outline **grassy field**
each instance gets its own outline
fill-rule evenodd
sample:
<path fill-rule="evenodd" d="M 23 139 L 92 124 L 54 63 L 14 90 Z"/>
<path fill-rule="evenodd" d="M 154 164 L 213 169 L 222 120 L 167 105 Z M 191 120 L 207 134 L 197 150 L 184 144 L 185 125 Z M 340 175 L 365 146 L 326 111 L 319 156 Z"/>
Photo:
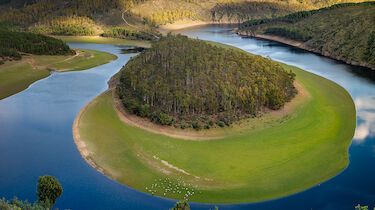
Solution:
<path fill-rule="evenodd" d="M 78 55 L 72 56 L 54 56 L 38 55 L 24 56 L 22 60 L 18 61 L 10 61 L 0 66 L 0 100 L 23 90 L 36 81 L 46 77 L 50 75 L 49 70 L 60 71 L 73 71 L 89 69 L 109 62 L 116 59 L 117 56 L 108 53 L 90 50 L 76 50 Z"/>
<path fill-rule="evenodd" d="M 53 36 L 53 37 L 61 39 L 66 42 L 79 43 L 89 43 L 106 44 L 121 45 L 132 46 L 148 48 L 152 45 L 149 41 L 135 40 L 127 40 L 123 39 L 109 38 L 97 36 Z"/>
<path fill-rule="evenodd" d="M 121 183 L 138 190 L 169 198 L 180 199 L 187 199 L 191 201 L 214 203 L 230 203 L 262 201 L 292 194 L 309 188 L 333 177 L 343 170 L 348 165 L 348 148 L 354 133 L 356 123 L 355 112 L 355 107 L 351 97 L 342 87 L 326 79 L 291 66 L 284 65 L 287 70 L 291 70 L 296 73 L 297 82 L 303 85 L 310 95 L 309 99 L 301 102 L 288 117 L 273 124 L 267 120 L 260 119 L 254 122 L 257 129 L 249 129 L 244 132 L 239 132 L 235 129 L 231 132 L 226 132 L 226 138 L 218 140 L 197 141 L 176 139 L 169 137 L 148 132 L 139 128 L 130 126 L 120 121 L 114 109 L 111 92 L 101 95 L 87 106 L 79 121 L 79 134 L 89 152 L 89 159 L 105 171 L 108 176 Z"/>

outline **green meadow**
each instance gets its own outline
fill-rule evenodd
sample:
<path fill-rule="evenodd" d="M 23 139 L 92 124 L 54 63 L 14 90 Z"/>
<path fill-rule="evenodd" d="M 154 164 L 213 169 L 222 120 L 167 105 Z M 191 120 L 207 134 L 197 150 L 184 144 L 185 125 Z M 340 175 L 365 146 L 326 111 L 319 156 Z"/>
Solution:
<path fill-rule="evenodd" d="M 176 199 L 186 199 L 190 201 L 210 203 L 227 203 L 254 202 L 272 199 L 296 193 L 314 186 L 333 177 L 345 169 L 348 164 L 348 148 L 353 137 L 356 124 L 355 107 L 352 98 L 342 87 L 331 81 L 300 69 L 282 64 L 287 71 L 292 70 L 296 75 L 296 81 L 303 86 L 309 96 L 298 102 L 291 113 L 281 118 L 271 117 L 267 114 L 246 124 L 247 128 L 240 132 L 237 126 L 225 130 L 225 138 L 214 140 L 203 140 L 199 141 L 178 139 L 149 132 L 122 122 L 115 111 L 111 91 L 106 92 L 91 102 L 83 112 L 79 121 L 79 129 L 80 139 L 84 142 L 89 153 L 89 158 L 111 178 L 123 184 L 138 190 L 164 197 Z"/>
<path fill-rule="evenodd" d="M 78 55 L 72 56 L 60 56 L 38 55 L 24 56 L 22 60 L 16 61 L 8 61 L 4 64 L 0 65 L 0 99 L 2 99 L 19 92 L 23 90 L 36 81 L 49 76 L 51 70 L 60 72 L 67 71 L 75 71 L 89 69 L 109 62 L 117 59 L 117 56 L 108 53 L 91 50 L 76 50 Z"/>

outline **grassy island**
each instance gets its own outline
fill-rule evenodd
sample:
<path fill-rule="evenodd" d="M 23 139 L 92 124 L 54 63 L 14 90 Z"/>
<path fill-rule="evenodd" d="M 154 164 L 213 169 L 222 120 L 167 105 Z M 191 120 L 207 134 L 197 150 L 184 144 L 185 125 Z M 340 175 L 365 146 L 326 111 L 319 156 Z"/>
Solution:
<path fill-rule="evenodd" d="M 90 102 L 78 115 L 73 126 L 74 139 L 82 155 L 92 166 L 113 179 L 132 188 L 152 194 L 165 197 L 199 202 L 220 203 L 254 202 L 276 198 L 299 192 L 332 178 L 344 169 L 348 163 L 348 148 L 354 133 L 356 120 L 354 104 L 349 94 L 340 86 L 324 78 L 291 66 L 280 64 L 287 72 L 291 71 L 296 75 L 295 82 L 298 86 L 298 95 L 285 105 L 284 109 L 277 111 L 268 110 L 258 117 L 241 120 L 229 127 L 212 129 L 207 131 L 184 130 L 188 136 L 192 132 L 209 138 L 180 138 L 167 135 L 169 130 L 174 128 L 170 127 L 164 132 L 152 132 L 153 127 L 144 128 L 130 122 L 134 119 L 141 121 L 142 118 L 132 118 L 119 111 L 115 90 L 111 89 Z"/>

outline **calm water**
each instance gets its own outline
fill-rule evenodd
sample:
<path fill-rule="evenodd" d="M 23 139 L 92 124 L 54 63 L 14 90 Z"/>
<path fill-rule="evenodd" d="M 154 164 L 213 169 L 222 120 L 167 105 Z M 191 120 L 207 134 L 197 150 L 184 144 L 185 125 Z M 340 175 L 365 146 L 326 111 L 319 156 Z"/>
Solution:
<path fill-rule="evenodd" d="M 173 206 L 175 201 L 149 195 L 129 188 L 107 178 L 88 165 L 81 157 L 75 146 L 72 136 L 72 125 L 75 117 L 84 105 L 96 96 L 107 89 L 106 83 L 111 76 L 118 71 L 133 54 L 121 54 L 123 47 L 107 45 L 87 44 L 71 44 L 72 47 L 79 48 L 94 49 L 114 53 L 120 58 L 108 64 L 88 70 L 79 72 L 54 73 L 49 77 L 35 83 L 26 90 L 20 93 L 0 101 L 0 197 L 4 196 L 8 199 L 16 195 L 21 199 L 36 200 L 35 192 L 37 179 L 39 175 L 49 174 L 57 177 L 63 185 L 64 192 L 55 205 L 61 209 L 67 208 L 74 209 L 167 209 Z M 375 198 L 375 89 L 374 74 L 361 68 L 353 67 L 325 58 L 293 48 L 268 41 L 242 38 L 232 34 L 229 28 L 214 26 L 184 30 L 180 32 L 193 37 L 230 44 L 255 54 L 270 57 L 275 60 L 294 65 L 332 80 L 343 86 L 352 96 L 355 101 L 357 112 L 357 130 L 352 144 L 349 150 L 350 158 L 350 163 L 347 169 L 334 178 L 318 186 L 294 195 L 270 201 L 250 204 L 241 204 L 219 205 L 220 209 L 353 209 L 354 205 L 358 203 L 375 206 Z M 213 205 L 192 203 L 192 209 L 213 209 Z"/>

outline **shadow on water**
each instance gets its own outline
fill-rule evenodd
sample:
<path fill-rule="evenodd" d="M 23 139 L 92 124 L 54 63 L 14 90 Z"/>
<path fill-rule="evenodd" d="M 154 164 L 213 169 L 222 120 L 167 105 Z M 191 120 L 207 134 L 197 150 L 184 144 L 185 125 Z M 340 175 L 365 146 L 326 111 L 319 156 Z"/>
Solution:
<path fill-rule="evenodd" d="M 133 54 L 141 52 L 145 50 L 145 48 L 139 47 L 135 47 L 131 48 L 121 49 L 121 54 Z"/>

